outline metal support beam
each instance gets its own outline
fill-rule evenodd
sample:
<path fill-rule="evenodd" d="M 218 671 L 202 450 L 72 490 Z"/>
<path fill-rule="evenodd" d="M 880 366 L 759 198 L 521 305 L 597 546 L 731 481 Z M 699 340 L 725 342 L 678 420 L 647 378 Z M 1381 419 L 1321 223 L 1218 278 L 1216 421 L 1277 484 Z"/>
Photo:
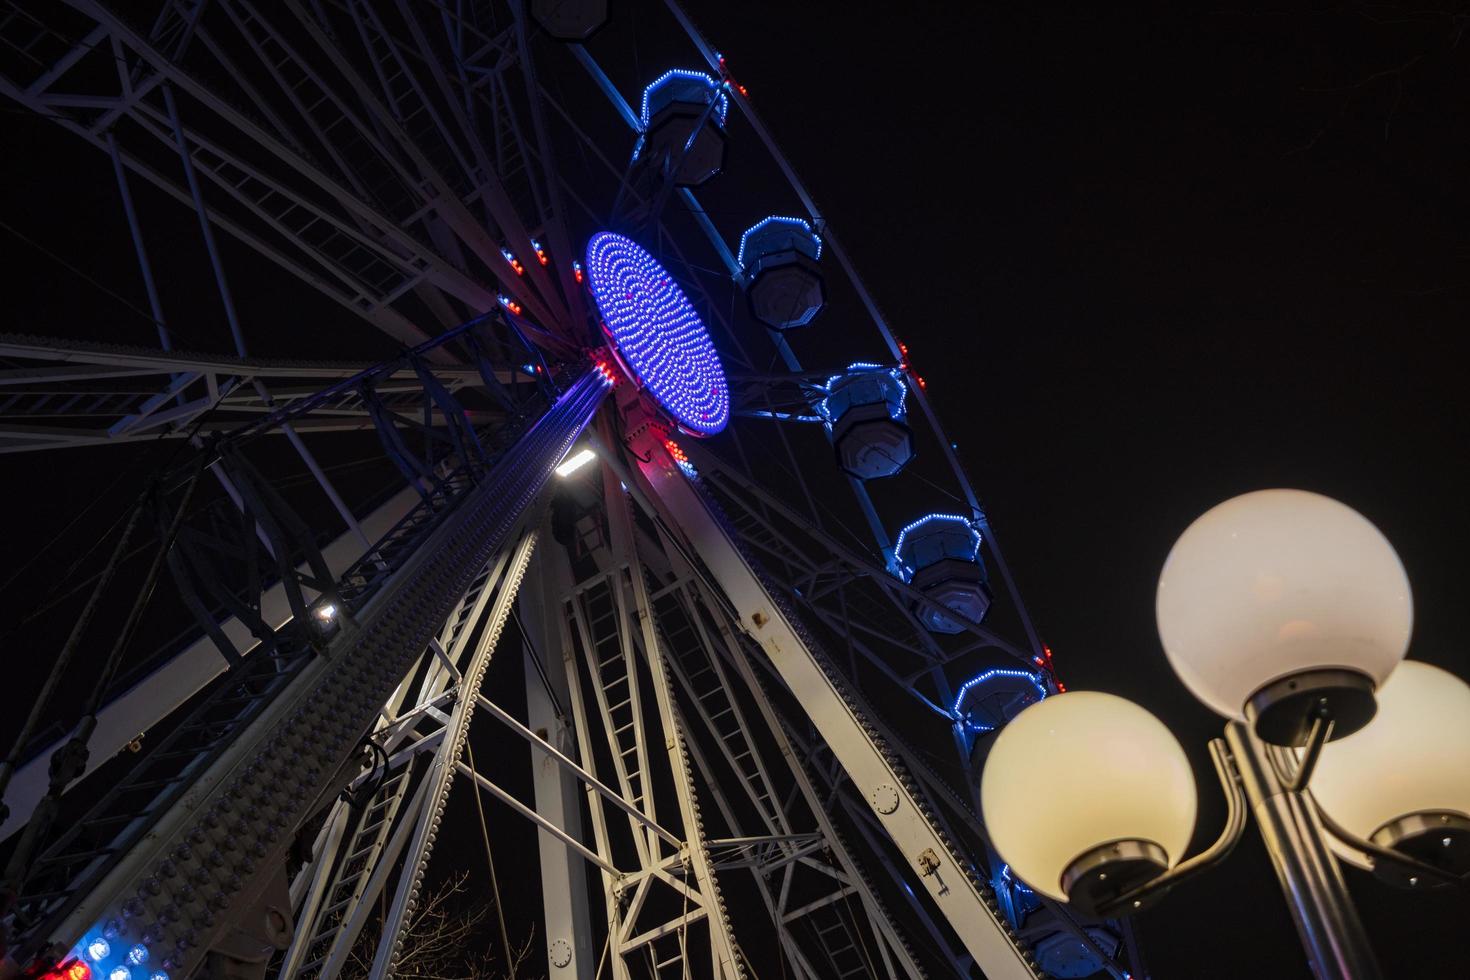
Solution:
<path fill-rule="evenodd" d="M 639 467 L 667 517 L 667 526 L 679 528 L 709 569 L 737 615 L 742 628 L 760 645 L 790 690 L 795 694 L 860 791 L 894 798 L 896 806 L 878 808 L 880 821 L 910 864 L 910 868 L 985 973 L 994 980 L 1036 980 L 1036 968 L 1009 928 L 993 911 L 972 865 L 929 820 L 927 803 L 897 760 L 871 739 L 863 708 L 807 635 L 792 611 L 771 591 L 666 451 L 655 450 Z"/>

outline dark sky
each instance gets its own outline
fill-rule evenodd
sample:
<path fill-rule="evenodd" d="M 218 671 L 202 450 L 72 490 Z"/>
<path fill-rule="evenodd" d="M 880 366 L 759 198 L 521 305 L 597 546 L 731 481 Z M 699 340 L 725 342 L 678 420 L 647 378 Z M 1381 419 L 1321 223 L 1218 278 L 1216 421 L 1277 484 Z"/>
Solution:
<path fill-rule="evenodd" d="M 1342 499 L 1372 519 L 1398 548 L 1415 590 L 1416 624 L 1410 655 L 1470 676 L 1461 618 L 1470 482 L 1463 460 L 1470 429 L 1462 335 L 1470 308 L 1470 129 L 1463 102 L 1470 85 L 1470 46 L 1456 44 L 1470 20 L 1464 4 L 1335 5 L 1301 13 L 1250 3 L 1190 13 L 1172 4 L 1129 10 L 1058 11 L 1035 4 L 785 4 L 762 14 L 743 4 L 696 12 L 775 131 L 902 335 L 977 485 L 1021 587 L 1070 687 L 1110 691 L 1139 701 L 1175 730 L 1195 763 L 1203 798 L 1196 847 L 1215 835 L 1222 815 L 1204 747 L 1221 723 L 1188 695 L 1166 666 L 1152 619 L 1156 575 L 1173 540 L 1195 516 L 1233 494 L 1274 485 L 1310 489 Z M 1149 968 L 1156 977 L 1309 977 L 1255 829 L 1225 867 L 1179 890 L 1141 920 Z M 1464 895 L 1400 895 L 1354 872 L 1352 885 L 1387 977 L 1466 976 L 1460 933 L 1470 911 Z"/>
<path fill-rule="evenodd" d="M 1416 592 L 1414 655 L 1470 678 L 1470 652 L 1459 628 L 1470 481 L 1462 461 L 1470 428 L 1460 335 L 1470 307 L 1469 45 L 1455 45 L 1470 19 L 1465 5 L 1335 6 L 1312 13 L 1243 5 L 1190 13 L 1173 6 L 1073 14 L 1034 5 L 787 3 L 691 5 L 697 22 L 728 58 L 902 336 L 981 494 L 1016 577 L 1070 688 L 1106 690 L 1141 702 L 1177 732 L 1196 765 L 1203 797 L 1197 847 L 1214 835 L 1222 815 L 1203 746 L 1221 726 L 1168 672 L 1153 624 L 1153 585 L 1171 542 L 1195 516 L 1226 497 L 1263 486 L 1297 486 L 1341 498 L 1371 518 L 1398 547 Z M 1152 975 L 1173 978 L 1309 976 L 1254 829 L 1229 863 L 1142 916 L 1142 940 Z M 1470 909 L 1464 895 L 1401 895 L 1354 873 L 1351 881 L 1388 978 L 1470 975 L 1457 943 Z M 16 154 L 7 165 L 6 217 L 75 260 L 87 235 L 46 224 L 45 167 Z M 20 305 L 8 330 L 94 337 L 99 329 L 43 294 Z M 12 494 L 60 521 L 69 505 L 14 456 L 2 471 Z M 137 293 L 130 253 L 112 249 L 117 264 L 92 271 Z M 104 159 L 78 146 L 78 171 L 112 189 Z M 271 316 L 270 290 L 238 289 L 247 316 Z M 131 344 L 152 342 L 137 320 L 110 325 Z M 732 128 L 732 168 L 744 152 L 739 124 Z M 60 208 L 76 223 L 79 195 Z M 336 337 L 323 314 L 319 344 Z M 16 120 L 16 135 L 43 124 Z"/>

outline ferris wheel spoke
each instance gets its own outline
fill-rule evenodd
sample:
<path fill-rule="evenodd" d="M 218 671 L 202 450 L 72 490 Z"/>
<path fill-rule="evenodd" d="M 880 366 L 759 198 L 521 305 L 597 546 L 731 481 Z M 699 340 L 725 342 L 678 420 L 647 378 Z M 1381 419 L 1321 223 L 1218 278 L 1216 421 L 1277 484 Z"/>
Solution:
<path fill-rule="evenodd" d="M 260 360 L 151 350 L 118 345 L 60 341 L 15 335 L 0 335 L 0 356 L 16 366 L 0 372 L 0 453 L 156 440 L 224 432 L 370 366 L 345 362 L 335 364 Z M 373 423 L 361 406 L 345 402 L 295 424 L 297 431 L 339 431 L 366 428 Z M 485 383 L 475 368 L 437 368 L 437 377 L 452 391 Z M 395 399 L 420 389 L 416 381 L 390 380 L 380 389 Z M 500 370 L 501 380 L 509 381 L 510 372 Z M 261 393 L 269 385 L 270 398 Z"/>
<path fill-rule="evenodd" d="M 517 274 L 512 274 L 499 246 L 481 222 L 471 214 L 465 198 L 477 192 L 493 215 L 523 239 L 529 255 L 531 242 L 491 173 L 486 170 L 477 186 L 471 187 L 463 179 L 457 186 L 452 178 L 453 151 L 445 158 L 443 151 L 445 140 L 426 139 L 422 146 L 386 102 L 374 96 L 365 76 L 350 60 L 347 51 L 311 16 L 296 3 L 285 4 L 333 68 L 346 80 L 375 129 L 384 134 L 385 154 L 409 180 L 416 209 L 407 216 L 413 220 L 432 213 L 442 220 L 479 260 L 487 274 L 517 302 L 547 325 L 565 323 L 565 313 L 560 315 Z M 372 39 L 383 36 L 366 30 L 360 20 L 357 25 L 367 55 L 388 87 L 401 77 L 404 87 L 396 90 L 396 105 L 413 104 L 413 111 L 404 114 L 405 121 L 424 116 L 426 125 L 433 126 L 436 114 L 408 72 L 394 65 L 394 72 L 384 72 L 380 56 L 397 50 L 386 41 L 375 51 Z M 439 160 L 429 158 L 433 151 Z"/>
<path fill-rule="evenodd" d="M 378 85 L 382 106 L 405 138 L 405 146 L 421 150 L 432 166 L 431 181 L 441 174 L 445 186 L 461 199 L 478 201 L 533 285 L 544 305 L 540 315 L 554 322 L 566 322 L 567 311 L 541 264 L 532 260 L 538 250 L 518 208 L 485 152 L 485 145 L 455 91 L 457 80 L 442 68 L 445 62 L 457 62 L 457 52 L 432 47 L 439 32 L 429 32 L 403 3 L 395 5 L 410 41 L 399 40 L 390 30 L 380 6 L 358 3 L 346 7 Z M 497 247 L 495 256 L 479 255 L 490 265 L 502 261 Z M 531 210 L 535 210 L 536 187 L 533 180 Z M 516 293 L 516 298 L 525 304 L 526 294 Z M 478 238 L 470 242 L 478 248 L 483 244 Z M 534 302 L 526 308 L 538 309 Z"/>
<path fill-rule="evenodd" d="M 293 86 L 282 72 L 296 63 L 297 51 L 245 5 L 221 0 L 224 16 L 213 24 L 243 33 L 258 58 L 279 55 L 256 80 L 269 82 L 318 136 L 322 162 L 308 155 L 301 137 L 268 102 L 265 123 L 253 119 L 101 6 L 86 9 L 96 22 L 90 30 L 66 32 L 45 27 L 39 16 L 28 19 L 51 43 L 65 45 L 49 66 L 14 66 L 2 84 L 6 93 L 103 149 L 105 132 L 118 135 L 125 165 L 187 204 L 183 183 L 158 169 L 159 152 L 144 136 L 169 147 L 177 138 L 160 94 L 167 84 L 187 96 L 185 142 L 196 170 L 213 189 L 207 209 L 211 220 L 313 286 L 406 343 L 417 343 L 425 335 L 392 305 L 410 293 L 436 287 L 475 312 L 493 307 L 497 293 L 484 280 L 501 287 L 545 324 L 566 321 L 509 269 L 488 234 L 427 160 L 391 122 L 377 117 L 370 126 L 351 113 L 319 73 L 303 70 Z M 80 96 L 49 91 L 58 80 L 108 46 L 121 53 L 115 90 Z M 481 262 L 477 270 L 468 272 L 442 257 L 426 228 L 439 221 Z M 200 58 L 220 49 L 218 37 L 196 24 L 194 53 Z M 461 317 L 437 303 L 437 315 L 451 322 Z M 232 60 L 226 63 L 240 78 L 248 75 Z M 227 210 L 219 205 L 219 191 L 232 200 Z M 379 140 L 375 128 L 394 138 Z M 321 134 L 341 134 L 345 142 Z"/>

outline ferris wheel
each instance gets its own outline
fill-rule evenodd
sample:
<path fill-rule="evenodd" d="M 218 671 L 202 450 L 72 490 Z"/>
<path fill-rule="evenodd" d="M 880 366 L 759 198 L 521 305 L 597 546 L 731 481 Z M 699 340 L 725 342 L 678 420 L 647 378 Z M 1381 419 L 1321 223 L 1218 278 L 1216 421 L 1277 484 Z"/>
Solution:
<path fill-rule="evenodd" d="M 7 976 L 168 980 L 190 977 L 382 977 L 409 971 L 414 923 L 435 877 L 459 868 L 508 904 L 507 872 L 538 925 L 532 969 L 553 977 L 1145 977 L 1129 925 L 1084 917 L 1025 886 L 987 846 L 975 794 L 990 736 L 1026 706 L 1065 689 L 1029 617 L 971 482 L 924 389 L 921 325 L 887 321 L 816 203 L 727 62 L 676 4 L 535 0 L 169 0 L 148 4 L 36 0 L 0 12 L 0 86 L 112 179 L 91 204 L 119 216 L 118 253 L 91 260 L 138 271 L 119 329 L 102 322 L 84 338 L 0 336 L 0 449 L 16 462 L 106 458 L 110 491 L 70 509 L 106 515 L 79 589 L 60 590 L 58 651 L 31 689 L 10 691 L 17 748 L 3 764 Z M 453 830 L 448 812 L 468 797 L 471 812 L 534 827 L 535 853 L 513 853 L 515 836 Z"/>

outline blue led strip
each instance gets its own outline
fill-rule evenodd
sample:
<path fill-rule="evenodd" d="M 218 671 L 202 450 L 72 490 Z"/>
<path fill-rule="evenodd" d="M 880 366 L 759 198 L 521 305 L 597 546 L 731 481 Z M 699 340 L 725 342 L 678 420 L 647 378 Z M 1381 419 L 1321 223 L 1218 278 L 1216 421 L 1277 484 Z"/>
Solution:
<path fill-rule="evenodd" d="M 650 95 L 666 84 L 697 83 L 705 87 L 718 99 L 715 116 L 719 124 L 723 129 L 727 119 L 729 104 L 729 98 L 721 85 L 711 76 L 703 72 L 684 69 L 671 69 L 645 87 L 642 96 L 640 117 L 643 129 L 646 133 L 650 120 Z M 700 86 L 684 84 L 683 88 L 690 89 Z M 675 97 L 670 102 L 689 101 Z M 705 103 L 710 100 L 706 96 Z"/>
<path fill-rule="evenodd" d="M 741 237 L 736 262 L 744 268 L 746 262 L 745 255 L 748 240 L 770 225 L 775 224 L 785 224 L 799 227 L 815 243 L 815 252 L 814 259 L 820 259 L 822 244 L 821 238 L 815 233 L 810 223 L 805 219 L 794 217 L 772 215 L 767 217 L 744 232 Z"/>
<path fill-rule="evenodd" d="M 625 236 L 605 231 L 594 236 L 587 245 L 585 266 L 590 290 L 621 359 L 637 380 L 683 429 L 698 437 L 712 435 L 724 430 L 730 415 L 729 391 L 724 371 L 707 329 L 674 279 L 646 250 Z"/>
<path fill-rule="evenodd" d="M 1034 891 L 1019 879 L 1014 877 L 1008 864 L 1002 864 L 1000 870 L 1000 876 L 1007 885 L 1014 888 L 1019 893 L 1026 896 L 1030 896 L 1034 895 Z"/>
<path fill-rule="evenodd" d="M 894 546 L 894 552 L 903 580 L 907 582 L 911 580 L 916 570 L 903 554 L 903 547 L 907 536 L 932 522 L 954 522 L 964 525 L 970 534 L 974 551 L 966 558 L 971 561 L 978 556 L 982 540 L 979 532 L 970 520 L 958 515 L 935 513 L 919 518 L 901 529 Z"/>
<path fill-rule="evenodd" d="M 853 375 L 859 373 L 879 371 L 888 373 L 898 385 L 900 394 L 899 399 L 899 408 L 902 409 L 906 400 L 907 386 L 903 384 L 901 372 L 895 368 L 886 368 L 882 365 L 869 362 L 855 362 L 847 366 L 846 373 L 832 376 L 828 378 L 824 387 L 828 396 L 821 399 L 815 406 L 821 417 L 812 421 L 826 421 L 829 431 L 833 419 L 828 407 L 828 402 L 833 390 L 833 385 Z M 744 242 L 742 238 L 742 251 Z"/>
<path fill-rule="evenodd" d="M 1005 668 L 992 668 L 971 679 L 963 684 L 957 693 L 952 709 L 952 714 L 956 721 L 963 723 L 966 728 L 977 733 L 984 733 L 993 730 L 993 726 L 972 723 L 967 720 L 962 712 L 961 707 L 968 693 L 974 688 L 996 677 L 1024 678 L 1034 686 L 1038 694 L 1038 700 L 1044 699 L 1049 695 L 1046 686 L 1039 676 L 1027 671 Z"/>

